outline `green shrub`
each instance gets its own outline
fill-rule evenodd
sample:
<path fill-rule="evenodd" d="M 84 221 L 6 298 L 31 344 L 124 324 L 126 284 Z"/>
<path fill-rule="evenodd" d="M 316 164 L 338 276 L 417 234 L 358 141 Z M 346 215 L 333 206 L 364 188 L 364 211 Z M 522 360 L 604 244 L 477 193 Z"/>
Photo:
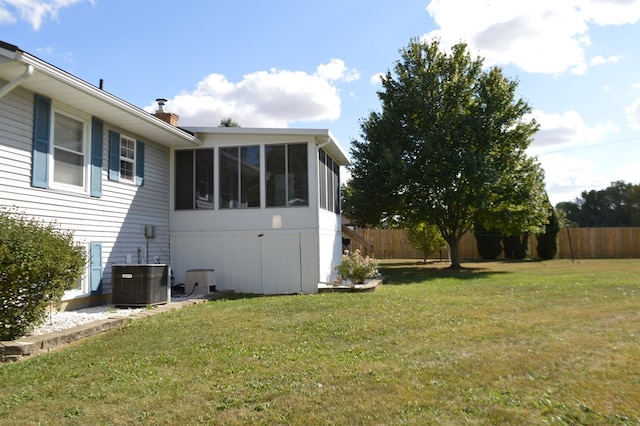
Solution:
<path fill-rule="evenodd" d="M 528 257 L 529 253 L 529 234 L 526 233 L 522 235 L 508 236 L 504 236 L 502 240 L 504 248 L 505 259 L 518 260 L 522 260 Z"/>
<path fill-rule="evenodd" d="M 437 226 L 424 223 L 417 224 L 419 225 L 412 226 L 407 229 L 407 236 L 409 244 L 414 248 L 422 253 L 423 259 L 424 264 L 429 255 L 441 249 L 446 248 L 446 243 L 441 234 Z"/>
<path fill-rule="evenodd" d="M 74 243 L 72 233 L 59 230 L 54 225 L 36 221 L 14 211 L 0 209 L 0 340 L 11 340 L 23 335 L 32 328 L 42 323 L 45 317 L 47 307 L 50 303 L 59 304 L 65 290 L 73 288 L 82 275 L 86 261 L 83 247 Z"/>
<path fill-rule="evenodd" d="M 549 221 L 545 228 L 545 232 L 537 237 L 537 245 L 536 249 L 539 258 L 545 260 L 553 259 L 557 256 L 558 250 L 558 236 L 561 228 L 558 215 L 553 207 L 549 203 Z"/>
<path fill-rule="evenodd" d="M 474 234 L 479 255 L 483 260 L 494 260 L 498 258 L 502 252 L 502 247 L 501 243 L 502 235 L 498 230 L 486 230 L 476 223 Z"/>

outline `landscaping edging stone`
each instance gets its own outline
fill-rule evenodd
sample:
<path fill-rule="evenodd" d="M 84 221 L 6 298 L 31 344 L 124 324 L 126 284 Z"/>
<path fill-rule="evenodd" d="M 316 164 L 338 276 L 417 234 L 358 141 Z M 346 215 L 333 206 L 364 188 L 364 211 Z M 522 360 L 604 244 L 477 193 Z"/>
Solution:
<path fill-rule="evenodd" d="M 42 353 L 50 352 L 82 339 L 117 327 L 129 321 L 182 308 L 182 307 L 197 304 L 224 297 L 225 293 L 212 293 L 201 298 L 194 298 L 176 302 L 171 302 L 164 305 L 158 305 L 146 310 L 124 317 L 116 317 L 95 321 L 64 330 L 40 335 L 24 337 L 11 341 L 0 341 L 0 362 L 12 362 L 24 360 Z"/>
<path fill-rule="evenodd" d="M 330 292 L 373 292 L 377 290 L 379 286 L 383 285 L 383 278 L 374 278 L 369 281 L 365 284 L 359 285 L 319 285 L 318 290 L 319 293 Z"/>

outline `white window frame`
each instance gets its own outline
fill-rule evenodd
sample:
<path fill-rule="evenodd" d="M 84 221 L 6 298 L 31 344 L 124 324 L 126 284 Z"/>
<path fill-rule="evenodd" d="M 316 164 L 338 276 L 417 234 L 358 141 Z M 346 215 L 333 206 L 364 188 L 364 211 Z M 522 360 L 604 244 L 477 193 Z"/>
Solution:
<path fill-rule="evenodd" d="M 51 188 L 77 192 L 88 193 L 89 189 L 89 176 L 90 170 L 89 166 L 90 160 L 90 146 L 89 142 L 90 134 L 90 121 L 89 117 L 72 112 L 53 103 L 51 110 L 51 114 L 50 143 L 48 160 L 49 162 L 49 180 Z M 64 183 L 55 180 L 55 151 L 56 147 L 55 142 L 56 116 L 58 114 L 82 123 L 82 150 L 83 162 L 82 167 L 83 171 L 82 176 L 83 181 L 81 186 Z"/>
<path fill-rule="evenodd" d="M 135 183 L 136 179 L 136 167 L 137 145 L 137 140 L 134 138 L 126 135 L 120 134 L 120 150 L 119 154 L 120 168 L 120 181 L 122 182 Z M 132 149 L 132 153 L 133 157 L 131 158 L 122 155 L 123 151 L 124 141 L 130 142 L 133 144 Z M 131 177 L 127 177 L 123 176 L 123 162 L 129 163 L 131 166 Z"/>
<path fill-rule="evenodd" d="M 79 289 L 73 289 L 65 291 L 62 300 L 68 300 L 80 297 L 85 297 L 91 294 L 90 285 L 90 266 L 88 261 L 83 269 L 83 273 L 79 281 L 80 283 Z M 81 242 L 77 241 L 74 243 L 81 245 L 84 252 L 86 258 L 90 251 L 89 243 Z"/>

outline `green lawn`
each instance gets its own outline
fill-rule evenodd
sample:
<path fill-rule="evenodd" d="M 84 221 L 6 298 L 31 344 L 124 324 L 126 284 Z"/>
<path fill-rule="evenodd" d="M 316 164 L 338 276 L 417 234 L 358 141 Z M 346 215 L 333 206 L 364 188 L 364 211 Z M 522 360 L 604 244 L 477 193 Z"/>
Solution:
<path fill-rule="evenodd" d="M 303 296 L 255 297 L 236 296 L 134 321 L 123 327 L 89 338 L 70 347 L 23 362 L 0 365 L 0 424 L 155 424 L 231 424 L 372 425 L 417 424 L 451 425 L 538 424 L 640 424 L 640 260 L 578 261 L 465 263 L 469 269 L 457 272 L 443 269 L 443 265 L 424 266 L 413 263 L 383 263 L 385 285 L 373 294 L 333 293 Z"/>

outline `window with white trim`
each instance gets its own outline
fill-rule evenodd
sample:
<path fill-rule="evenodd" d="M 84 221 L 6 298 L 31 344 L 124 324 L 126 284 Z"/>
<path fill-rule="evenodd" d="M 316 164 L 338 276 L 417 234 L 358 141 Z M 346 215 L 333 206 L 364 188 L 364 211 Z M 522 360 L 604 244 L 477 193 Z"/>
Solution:
<path fill-rule="evenodd" d="M 54 183 L 84 189 L 86 180 L 86 171 L 87 161 L 86 122 L 81 119 L 56 110 L 53 115 L 52 137 L 53 143 L 52 165 L 51 170 L 53 181 Z"/>
<path fill-rule="evenodd" d="M 89 270 L 88 265 L 86 265 L 82 275 L 76 282 L 74 287 L 65 291 L 63 298 L 65 300 L 72 299 L 76 297 L 82 296 L 86 296 L 90 291 L 89 287 L 88 272 Z M 85 252 L 85 255 L 89 253 L 88 247 L 86 245 L 82 244 L 83 251 Z"/>
<path fill-rule="evenodd" d="M 141 141 L 121 134 L 114 130 L 109 130 L 108 134 L 109 142 L 109 168 L 108 179 L 112 181 L 120 181 L 132 183 L 139 186 L 144 186 L 144 160 L 145 144 Z"/>
<path fill-rule="evenodd" d="M 136 160 L 136 140 L 123 135 L 120 135 L 120 180 L 134 182 L 136 174 L 135 172 Z"/>
<path fill-rule="evenodd" d="M 31 186 L 38 188 L 46 189 L 53 187 L 85 192 L 89 190 L 91 197 L 102 197 L 102 180 L 104 124 L 100 118 L 85 116 L 79 111 L 73 114 L 57 105 L 53 104 L 50 98 L 34 94 L 34 117 Z"/>

